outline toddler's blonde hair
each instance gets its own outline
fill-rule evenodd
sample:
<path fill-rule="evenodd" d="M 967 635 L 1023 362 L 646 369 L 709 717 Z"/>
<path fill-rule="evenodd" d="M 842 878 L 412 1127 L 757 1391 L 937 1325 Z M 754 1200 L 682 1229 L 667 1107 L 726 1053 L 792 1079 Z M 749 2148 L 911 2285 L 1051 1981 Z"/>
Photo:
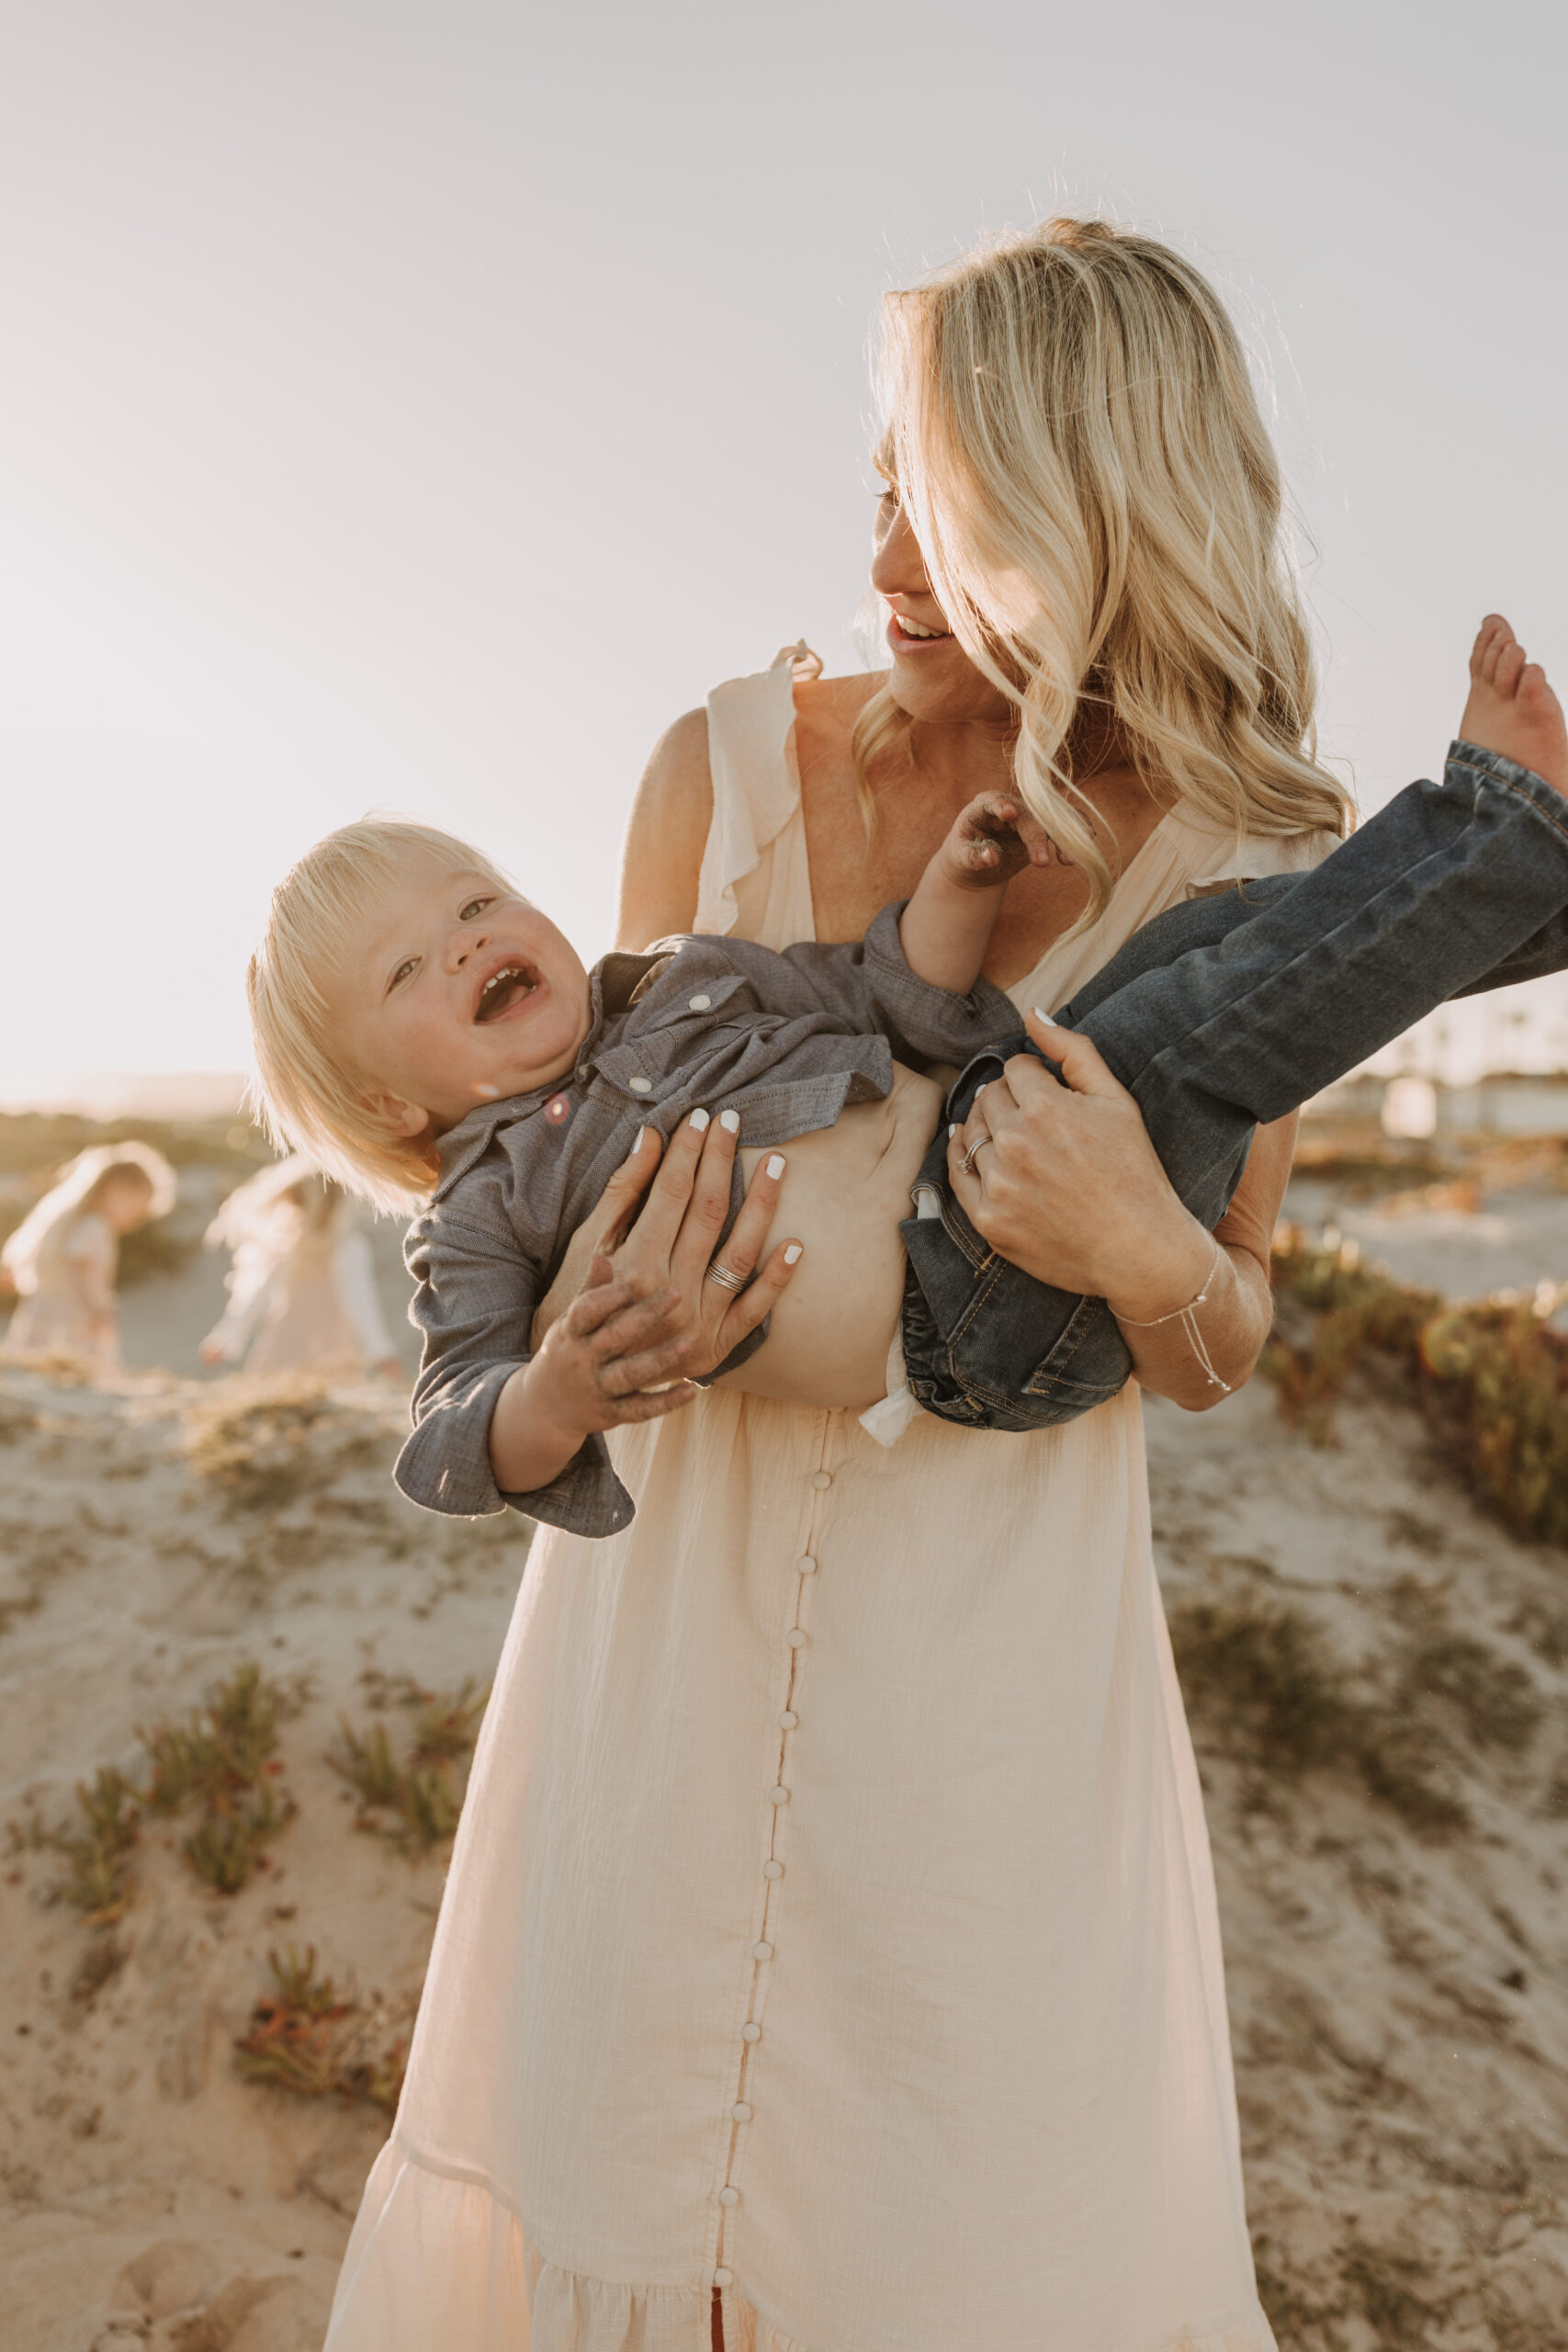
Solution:
<path fill-rule="evenodd" d="M 920 546 L 932 591 L 965 653 L 1017 714 L 1015 775 L 1020 796 L 1091 884 L 1086 922 L 1102 911 L 1113 880 L 1062 752 L 1080 703 L 1097 708 L 1131 746 L 1139 772 L 1174 786 L 1180 805 L 1235 835 L 1348 830 L 1348 795 L 1315 758 L 1315 671 L 1306 626 L 1282 544 L 1282 482 L 1236 333 L 1213 288 L 1190 262 L 1157 241 L 1096 220 L 1058 219 L 973 253 L 921 287 L 886 297 L 878 373 L 886 427 L 880 454 Z M 857 771 L 869 814 L 868 772 L 880 755 L 909 739 L 910 721 L 885 688 L 867 702 L 854 733 Z"/>
<path fill-rule="evenodd" d="M 375 1119 L 364 1094 L 375 1075 L 355 1069 L 333 1032 L 326 989 L 343 974 L 342 947 L 349 927 L 367 914 L 413 852 L 457 871 L 475 870 L 508 891 L 513 887 L 491 860 L 452 835 L 411 820 L 370 817 L 340 829 L 308 850 L 275 889 L 260 941 L 247 968 L 247 991 L 256 1066 L 252 1104 L 276 1147 L 299 1153 L 348 1189 L 390 1213 L 406 1213 L 425 1201 L 439 1178 L 436 1138 L 430 1129 L 412 1139 L 392 1136 Z"/>

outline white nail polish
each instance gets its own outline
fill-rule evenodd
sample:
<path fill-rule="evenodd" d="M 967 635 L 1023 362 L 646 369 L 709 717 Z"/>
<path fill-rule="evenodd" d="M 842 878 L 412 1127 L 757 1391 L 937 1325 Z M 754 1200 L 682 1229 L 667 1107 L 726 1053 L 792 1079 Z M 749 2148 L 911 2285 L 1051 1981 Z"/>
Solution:
<path fill-rule="evenodd" d="M 792 1266 L 799 1260 L 803 1253 L 802 1244 L 790 1244 L 784 1252 L 785 1263 Z"/>
<path fill-rule="evenodd" d="M 697 1109 L 693 1112 L 690 1118 L 690 1125 L 699 1132 L 705 1132 L 709 1124 L 709 1114 L 705 1109 Z"/>
<path fill-rule="evenodd" d="M 976 1087 L 974 1099 L 976 1102 L 986 1088 L 989 1081 L 983 1081 Z"/>
<path fill-rule="evenodd" d="M 733 1135 L 738 1132 L 740 1122 L 739 1114 L 733 1110 L 726 1110 L 720 1116 L 720 1125 L 728 1132 Z"/>
<path fill-rule="evenodd" d="M 950 1123 L 947 1131 L 948 1137 L 950 1141 L 958 1134 L 958 1126 L 956 1123 Z"/>
<path fill-rule="evenodd" d="M 768 1160 L 766 1172 L 771 1179 L 776 1180 L 783 1176 L 786 1162 L 782 1155 L 775 1153 Z"/>
<path fill-rule="evenodd" d="M 1055 1027 L 1059 1025 L 1053 1017 L 1038 1008 L 1032 1008 L 1032 1016 L 1043 1024 L 1048 1027 Z"/>

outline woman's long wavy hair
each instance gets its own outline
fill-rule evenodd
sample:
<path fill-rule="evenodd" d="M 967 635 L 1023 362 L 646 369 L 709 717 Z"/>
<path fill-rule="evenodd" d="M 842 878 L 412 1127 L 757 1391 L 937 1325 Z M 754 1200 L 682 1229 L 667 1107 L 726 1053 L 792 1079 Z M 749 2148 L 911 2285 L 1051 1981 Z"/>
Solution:
<path fill-rule="evenodd" d="M 1174 790 L 1179 805 L 1235 835 L 1348 830 L 1349 797 L 1315 759 L 1314 654 L 1282 539 L 1282 481 L 1236 333 L 1216 294 L 1193 265 L 1157 241 L 1098 221 L 1059 219 L 974 253 L 919 288 L 886 297 L 877 375 L 886 427 L 879 455 L 921 548 L 932 592 L 964 652 L 1017 713 L 1015 775 L 1021 797 L 1091 886 L 1086 923 L 1103 910 L 1113 878 L 1066 760 L 1068 732 L 1080 715 L 1114 728 L 1142 775 Z M 858 776 L 869 809 L 869 770 L 899 744 L 914 752 L 910 720 L 884 688 L 865 705 L 853 738 Z"/>

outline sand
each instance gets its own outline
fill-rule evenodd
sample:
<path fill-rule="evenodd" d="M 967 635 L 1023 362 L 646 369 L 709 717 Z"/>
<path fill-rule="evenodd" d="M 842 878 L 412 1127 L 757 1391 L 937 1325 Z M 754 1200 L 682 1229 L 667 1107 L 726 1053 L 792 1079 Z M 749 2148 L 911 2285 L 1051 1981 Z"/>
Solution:
<path fill-rule="evenodd" d="M 313 1397 L 139 1372 L 102 1389 L 0 1369 L 0 1820 L 19 1826 L 0 1874 L 0 2341 L 23 2352 L 304 2352 L 319 2344 L 339 2256 L 386 2115 L 364 2099 L 305 2098 L 242 2079 L 233 2049 L 268 1990 L 267 1949 L 312 1945 L 379 2050 L 404 2034 L 421 1981 L 449 1847 L 412 1854 L 355 1826 L 356 1805 L 325 1760 L 339 1718 L 404 1724 L 378 1675 L 448 1690 L 491 1673 L 526 1556 L 520 1522 L 441 1523 L 403 1506 L 385 1476 L 404 1408 L 396 1387 L 371 1383 Z M 1351 1758 L 1302 1768 L 1225 1689 L 1193 1709 L 1218 1871 L 1251 2211 L 1265 2296 L 1283 2345 L 1318 2352 L 1404 2346 L 1537 2352 L 1568 2344 L 1568 1565 L 1561 1553 L 1514 1542 L 1472 1503 L 1406 1402 L 1353 1386 L 1331 1448 L 1314 1449 L 1284 1426 L 1262 1381 L 1207 1417 L 1148 1409 L 1159 1569 L 1179 1637 L 1203 1606 L 1248 1625 L 1300 1611 L 1376 1719 L 1421 1724 L 1427 1781 L 1469 1821 L 1441 1833 L 1376 1796 Z M 249 1884 L 229 1896 L 202 1885 L 179 1849 L 188 1818 L 146 1819 L 124 1917 L 98 1929 L 49 1894 L 65 1864 L 29 1835 L 68 1818 L 73 1785 L 107 1764 L 145 1771 L 137 1727 L 184 1717 L 243 1659 L 255 1660 L 299 1700 L 280 1733 L 281 1788 L 299 1808 Z M 211 1418 L 258 1402 L 276 1417 L 230 1430 L 226 1487 Z"/>

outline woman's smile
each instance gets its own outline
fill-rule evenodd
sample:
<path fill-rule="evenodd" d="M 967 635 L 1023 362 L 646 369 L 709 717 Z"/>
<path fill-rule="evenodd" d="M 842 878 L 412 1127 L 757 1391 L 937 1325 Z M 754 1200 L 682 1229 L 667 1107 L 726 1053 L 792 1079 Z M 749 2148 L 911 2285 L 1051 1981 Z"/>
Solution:
<path fill-rule="evenodd" d="M 887 642 L 896 655 L 907 654 L 918 657 L 929 649 L 949 645 L 953 641 L 953 633 L 941 619 L 935 626 L 893 609 L 891 613 L 886 634 Z"/>

